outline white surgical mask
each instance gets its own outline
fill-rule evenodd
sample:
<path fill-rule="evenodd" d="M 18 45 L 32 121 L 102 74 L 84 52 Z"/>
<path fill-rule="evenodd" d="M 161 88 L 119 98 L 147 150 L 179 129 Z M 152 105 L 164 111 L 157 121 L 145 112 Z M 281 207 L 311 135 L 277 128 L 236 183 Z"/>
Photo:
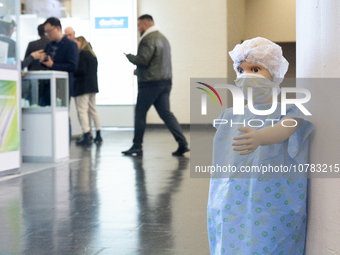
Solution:
<path fill-rule="evenodd" d="M 248 88 L 252 87 L 252 96 L 253 102 L 258 103 L 262 103 L 268 101 L 273 95 L 273 88 L 276 88 L 276 94 L 278 95 L 280 92 L 276 87 L 275 83 L 271 81 L 267 78 L 261 75 L 257 74 L 249 74 L 246 73 L 239 75 L 235 81 L 237 87 L 239 87 L 243 92 L 245 99 L 248 100 Z"/>

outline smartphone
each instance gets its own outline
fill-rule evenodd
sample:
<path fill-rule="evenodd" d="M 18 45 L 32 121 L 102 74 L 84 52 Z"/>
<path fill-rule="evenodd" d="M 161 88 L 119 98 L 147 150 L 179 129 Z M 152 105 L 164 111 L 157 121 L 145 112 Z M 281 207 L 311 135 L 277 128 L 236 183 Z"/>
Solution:
<path fill-rule="evenodd" d="M 48 57 L 47 55 L 44 59 L 44 62 L 48 61 Z"/>

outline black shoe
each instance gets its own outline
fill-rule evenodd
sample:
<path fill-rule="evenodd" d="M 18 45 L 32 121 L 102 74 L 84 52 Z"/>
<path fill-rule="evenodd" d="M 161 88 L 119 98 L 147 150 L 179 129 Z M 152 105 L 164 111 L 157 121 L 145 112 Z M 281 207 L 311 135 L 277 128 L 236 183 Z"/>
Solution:
<path fill-rule="evenodd" d="M 136 156 L 142 156 L 143 154 L 142 148 L 140 145 L 140 147 L 133 145 L 130 149 L 126 151 L 122 151 L 123 154 L 126 155 L 132 155 L 136 154 Z"/>
<path fill-rule="evenodd" d="M 103 142 L 103 140 L 100 133 L 100 130 L 96 131 L 96 138 L 94 139 L 94 143 L 99 144 Z"/>
<path fill-rule="evenodd" d="M 172 155 L 177 156 L 181 156 L 186 152 L 190 151 L 190 149 L 188 145 L 179 145 L 178 149 L 174 152 L 173 151 Z"/>
<path fill-rule="evenodd" d="M 76 141 L 76 145 L 80 145 L 78 146 L 83 145 L 88 146 L 92 144 L 90 134 L 90 132 L 84 134 L 83 135 L 80 139 Z"/>
<path fill-rule="evenodd" d="M 103 142 L 103 140 L 101 136 L 98 137 L 97 135 L 95 139 L 94 138 L 94 143 L 99 144 Z"/>

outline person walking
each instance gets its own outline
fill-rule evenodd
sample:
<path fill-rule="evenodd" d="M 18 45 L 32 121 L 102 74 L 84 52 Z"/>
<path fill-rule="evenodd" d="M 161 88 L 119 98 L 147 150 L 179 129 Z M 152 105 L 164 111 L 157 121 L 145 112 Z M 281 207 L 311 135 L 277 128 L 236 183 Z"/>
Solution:
<path fill-rule="evenodd" d="M 74 74 L 75 80 L 74 93 L 77 107 L 80 118 L 83 134 L 82 138 L 75 143 L 78 145 L 92 145 L 91 136 L 91 120 L 88 116 L 89 112 L 92 118 L 93 118 L 96 130 L 96 136 L 94 140 L 95 144 L 100 144 L 103 140 L 101 136 L 100 129 L 101 129 L 99 116 L 97 111 L 96 102 L 96 95 L 99 91 L 98 86 L 97 72 L 98 66 L 97 58 L 91 47 L 83 36 L 79 36 L 75 40 L 79 50 L 79 61 L 78 68 Z"/>
<path fill-rule="evenodd" d="M 135 73 L 138 78 L 138 89 L 137 102 L 135 112 L 134 134 L 133 145 L 128 151 L 121 151 L 125 155 L 143 155 L 142 146 L 144 133 L 146 125 L 146 114 L 150 107 L 154 105 L 159 115 L 175 138 L 179 145 L 177 150 L 171 154 L 179 156 L 190 150 L 188 144 L 181 128 L 176 118 L 170 110 L 170 104 L 169 99 L 172 83 L 172 77 L 171 54 L 169 42 L 166 38 L 154 25 L 153 17 L 147 14 L 138 17 L 138 30 L 141 36 L 137 55 L 127 54 L 124 53 L 129 61 L 137 66 Z"/>

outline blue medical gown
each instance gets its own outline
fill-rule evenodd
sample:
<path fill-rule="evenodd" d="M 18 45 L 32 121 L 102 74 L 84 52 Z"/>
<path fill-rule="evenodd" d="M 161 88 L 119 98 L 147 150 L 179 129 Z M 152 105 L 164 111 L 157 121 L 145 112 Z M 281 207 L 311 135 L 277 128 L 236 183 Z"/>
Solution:
<path fill-rule="evenodd" d="M 247 175 L 237 172 L 229 174 L 223 172 L 212 174 L 210 182 L 210 188 L 207 214 L 208 234 L 211 254 L 244 255 L 258 255 L 262 254 L 269 255 L 304 254 L 305 245 L 307 214 L 307 174 L 303 172 L 300 174 L 297 167 L 294 173 L 294 166 L 308 163 L 308 137 L 313 128 L 312 123 L 305 119 L 304 114 L 295 106 L 287 106 L 286 116 L 281 115 L 281 104 L 278 104 L 276 111 L 268 116 L 255 115 L 245 106 L 245 115 L 233 115 L 232 108 L 227 109 L 217 118 L 228 120 L 227 124 L 216 125 L 217 130 L 214 137 L 213 150 L 213 166 L 235 166 L 238 171 L 241 166 L 255 166 L 266 165 L 291 167 L 290 172 L 268 173 L 253 173 Z M 236 129 L 244 124 L 230 126 L 230 121 L 242 123 L 245 118 L 247 127 L 248 121 L 253 119 L 262 120 L 265 126 L 272 125 L 272 121 L 266 121 L 266 119 L 281 119 L 287 116 L 304 119 L 299 129 L 286 140 L 280 143 L 266 146 L 260 146 L 253 152 L 247 155 L 239 155 L 239 152 L 233 151 L 233 137 L 244 134 Z M 254 107 L 259 110 L 265 110 L 270 108 L 272 104 L 261 104 Z M 253 121 L 249 124 L 260 127 L 261 121 Z M 285 124 L 292 125 L 292 121 Z"/>

